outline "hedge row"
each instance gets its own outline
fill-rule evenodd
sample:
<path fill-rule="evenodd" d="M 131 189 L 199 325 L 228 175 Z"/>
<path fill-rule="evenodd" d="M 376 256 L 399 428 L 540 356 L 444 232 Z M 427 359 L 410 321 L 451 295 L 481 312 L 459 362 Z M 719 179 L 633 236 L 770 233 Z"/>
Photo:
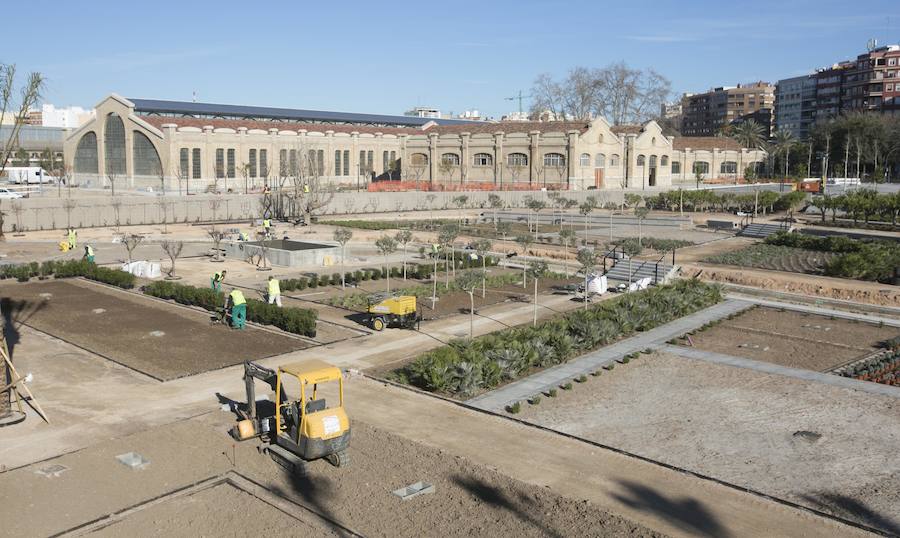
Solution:
<path fill-rule="evenodd" d="M 97 266 L 98 265 L 82 260 L 67 260 L 63 261 L 32 262 L 25 264 L 0 266 L 0 279 L 15 278 L 21 282 L 26 282 L 35 277 L 42 279 L 53 277 L 59 278 L 82 277 L 126 289 L 134 288 L 135 280 L 134 275 L 120 270 Z"/>
<path fill-rule="evenodd" d="M 312 337 L 316 337 L 316 327 L 317 313 L 313 310 L 297 308 L 281 308 L 256 299 L 247 299 L 247 320 L 254 322 L 277 327 L 287 332 Z M 197 306 L 213 312 L 222 308 L 225 301 L 225 294 L 210 289 L 178 284 L 166 281 L 158 281 L 147 285 L 142 289 L 146 294 L 165 299 L 170 299 L 184 305 Z"/>
<path fill-rule="evenodd" d="M 340 286 L 342 282 L 341 273 L 336 273 L 280 280 L 280 290 L 287 291 L 304 290 L 308 288 L 316 288 L 320 286 Z M 344 273 L 345 282 L 349 285 L 355 285 L 361 282 L 386 278 L 388 268 L 368 268 Z M 407 263 L 407 277 L 411 279 L 424 280 L 431 278 L 433 271 L 433 265 Z M 481 267 L 481 261 L 472 259 L 463 255 L 457 262 L 457 267 L 461 269 L 476 267 Z M 402 267 L 390 267 L 390 278 L 402 278 L 403 274 Z M 497 265 L 498 259 L 489 256 L 486 263 L 488 267 Z M 442 261 L 438 260 L 438 267 L 441 268 Z"/>
<path fill-rule="evenodd" d="M 780 232 L 767 238 L 766 243 L 776 245 L 841 254 L 826 264 L 824 272 L 827 276 L 893 283 L 895 269 L 900 266 L 900 243 L 894 241 L 853 239 L 843 236 L 835 236 L 819 237 L 795 233 Z"/>
<path fill-rule="evenodd" d="M 513 380 L 537 368 L 547 368 L 639 331 L 647 330 L 715 304 L 722 299 L 720 287 L 694 280 L 684 280 L 673 284 L 633 293 L 544 321 L 535 327 L 529 326 L 511 328 L 469 340 L 461 340 L 425 353 L 408 365 L 391 373 L 394 379 L 431 391 L 469 397 L 483 389 L 490 389 L 507 380 Z"/>

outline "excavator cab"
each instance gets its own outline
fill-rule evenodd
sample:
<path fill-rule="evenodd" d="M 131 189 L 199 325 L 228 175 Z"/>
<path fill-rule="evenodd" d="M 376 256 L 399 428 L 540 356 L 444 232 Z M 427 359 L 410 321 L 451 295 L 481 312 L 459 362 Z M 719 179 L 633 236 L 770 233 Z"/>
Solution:
<path fill-rule="evenodd" d="M 269 445 L 260 449 L 279 463 L 293 470 L 305 473 L 305 462 L 323 458 L 338 467 L 349 464 L 347 451 L 350 439 L 349 420 L 344 408 L 343 376 L 339 368 L 319 360 L 311 360 L 279 366 L 277 372 L 248 361 L 245 364 L 245 381 L 247 388 L 249 417 L 238 425 L 236 436 L 242 440 L 259 436 L 269 441 Z M 274 417 L 256 417 L 254 378 L 266 381 L 275 391 Z"/>

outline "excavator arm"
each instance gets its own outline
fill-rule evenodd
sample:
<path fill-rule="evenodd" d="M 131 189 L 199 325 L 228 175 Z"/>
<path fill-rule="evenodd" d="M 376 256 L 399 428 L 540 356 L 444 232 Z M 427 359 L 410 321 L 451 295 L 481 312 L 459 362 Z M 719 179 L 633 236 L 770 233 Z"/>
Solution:
<path fill-rule="evenodd" d="M 255 380 L 257 379 L 262 381 L 269 385 L 272 390 L 276 390 L 277 380 L 277 376 L 275 371 L 257 364 L 251 361 L 245 361 L 244 365 L 245 369 L 244 378 L 247 397 L 247 402 L 249 413 L 249 418 L 253 420 L 257 418 L 256 400 L 255 393 Z"/>

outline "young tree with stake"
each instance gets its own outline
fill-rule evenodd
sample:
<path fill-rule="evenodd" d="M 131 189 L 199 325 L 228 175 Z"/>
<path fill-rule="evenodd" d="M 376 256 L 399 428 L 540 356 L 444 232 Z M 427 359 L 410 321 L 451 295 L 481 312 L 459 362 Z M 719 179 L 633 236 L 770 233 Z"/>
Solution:
<path fill-rule="evenodd" d="M 407 246 L 413 239 L 413 235 L 411 230 L 400 230 L 395 235 L 394 240 L 401 246 L 403 253 L 403 259 L 402 264 L 404 281 L 407 280 Z"/>
<path fill-rule="evenodd" d="M 587 248 L 583 248 L 578 251 L 576 258 L 581 266 L 581 269 L 584 275 L 584 308 L 587 309 L 588 299 L 588 277 L 596 264 L 597 260 L 597 254 L 593 249 Z"/>
<path fill-rule="evenodd" d="M 341 280 L 342 290 L 345 290 L 345 252 L 346 244 L 349 242 L 353 235 L 352 231 L 346 228 L 338 228 L 334 230 L 333 235 L 334 240 L 340 244 L 341 248 Z"/>
<path fill-rule="evenodd" d="M 387 259 L 388 255 L 396 251 L 397 247 L 396 241 L 392 237 L 385 235 L 378 239 L 375 243 L 376 248 L 380 251 L 384 258 L 385 264 L 385 272 L 387 287 L 387 291 L 389 294 L 391 290 L 390 285 L 390 270 Z"/>
<path fill-rule="evenodd" d="M 560 240 L 564 247 L 564 274 L 568 277 L 568 251 L 569 245 L 574 243 L 577 237 L 575 231 L 570 228 L 562 229 L 558 234 Z"/>
<path fill-rule="evenodd" d="M 160 245 L 163 251 L 167 254 L 172 264 L 167 272 L 166 280 L 177 280 L 181 278 L 174 275 L 176 259 L 180 256 L 184 245 L 183 241 L 171 241 L 165 240 Z"/>
<path fill-rule="evenodd" d="M 127 250 L 128 258 L 128 263 L 131 264 L 133 259 L 133 252 L 142 241 L 144 237 L 139 235 L 133 234 L 128 234 L 122 239 L 122 243 Z"/>
<path fill-rule="evenodd" d="M 455 224 L 449 223 L 441 227 L 438 237 L 439 244 L 446 249 L 445 255 L 445 259 L 447 263 L 446 268 L 447 275 L 446 278 L 447 286 L 449 289 L 449 284 L 451 261 L 452 258 L 453 275 L 455 276 L 455 251 L 453 244 L 459 234 L 459 229 Z"/>
<path fill-rule="evenodd" d="M 528 254 L 528 250 L 530 246 L 533 242 L 533 237 L 528 234 L 523 234 L 516 237 L 516 242 L 520 245 L 522 249 L 522 253 L 523 257 Z M 527 268 L 527 264 L 523 258 L 522 262 L 523 266 L 523 288 L 525 288 L 527 279 L 526 274 Z"/>
<path fill-rule="evenodd" d="M 468 294 L 470 298 L 470 326 L 469 337 L 470 339 L 474 338 L 474 293 L 483 277 L 480 271 L 466 271 L 461 273 L 456 279 L 457 286 Z"/>
<path fill-rule="evenodd" d="M 537 319 L 538 297 L 538 283 L 539 279 L 546 275 L 548 271 L 548 264 L 543 260 L 538 259 L 530 262 L 528 266 L 528 273 L 532 276 L 534 287 L 533 314 L 533 326 L 536 326 Z"/>
<path fill-rule="evenodd" d="M 474 248 L 476 251 L 482 262 L 482 298 L 486 298 L 486 263 L 487 253 L 492 249 L 492 242 L 488 239 L 480 239 L 473 244 Z"/>

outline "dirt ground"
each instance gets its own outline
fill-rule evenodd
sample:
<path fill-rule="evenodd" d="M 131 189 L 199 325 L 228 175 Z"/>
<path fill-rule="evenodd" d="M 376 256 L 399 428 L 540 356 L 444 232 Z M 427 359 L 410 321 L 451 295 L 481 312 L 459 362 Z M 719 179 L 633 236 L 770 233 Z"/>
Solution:
<path fill-rule="evenodd" d="M 335 468 L 321 460 L 312 464 L 308 477 L 291 476 L 267 457 L 258 454 L 252 441 L 235 445 L 223 432 L 234 423 L 232 414 L 217 412 L 100 444 L 80 452 L 12 471 L 1 478 L 7 483 L 16 478 L 22 487 L 6 509 L 19 511 L 6 529 L 16 535 L 52 534 L 170 493 L 196 480 L 234 472 L 265 488 L 270 494 L 301 505 L 364 536 L 613 536 L 648 537 L 661 535 L 583 501 L 565 498 L 551 490 L 517 481 L 466 459 L 410 441 L 361 422 L 354 422 L 349 467 Z M 127 514 L 100 535 L 266 535 L 264 531 L 295 525 L 286 535 L 295 535 L 307 525 L 297 526 L 254 497 L 219 487 Z M 404 502 L 390 492 L 421 480 L 433 484 L 436 491 Z M 151 461 L 143 470 L 130 470 L 113 459 L 126 448 L 138 452 Z M 69 469 L 53 479 L 35 472 L 53 464 L 65 465 Z M 92 495 L 78 495 L 82 491 L 92 491 Z"/>
<path fill-rule="evenodd" d="M 209 315 L 134 294 L 79 280 L 69 279 L 27 283 L 3 283 L 0 287 L 3 296 L 14 300 L 27 302 L 25 309 L 16 319 L 32 327 L 72 343 L 160 380 L 167 380 L 240 363 L 249 359 L 259 359 L 309 347 L 306 342 L 292 337 L 249 327 L 240 332 L 219 324 L 211 324 Z"/>
<path fill-rule="evenodd" d="M 538 406 L 525 405 L 520 416 L 527 421 L 596 441 L 733 483 L 896 533 L 900 532 L 900 461 L 895 456 L 900 437 L 900 400 L 746 369 L 692 361 L 657 352 L 603 373 L 553 398 L 544 398 Z"/>
<path fill-rule="evenodd" d="M 838 318 L 834 319 L 809 313 L 761 307 L 748 310 L 707 330 L 699 331 L 690 337 L 695 348 L 792 367 L 824 372 L 876 351 L 879 343 L 900 334 L 900 329 Z"/>
<path fill-rule="evenodd" d="M 702 280 L 753 287 L 762 289 L 857 302 L 886 306 L 897 306 L 900 302 L 900 287 L 878 283 L 841 279 L 816 275 L 810 275 L 764 270 L 758 270 L 700 263 L 688 263 L 682 266 L 682 273 L 686 275 L 698 275 Z"/>
<path fill-rule="evenodd" d="M 249 519 L 252 519 L 253 532 L 262 536 L 272 536 L 276 535 L 322 537 L 340 535 L 330 529 L 319 528 L 303 520 L 304 511 L 298 510 L 290 515 L 268 504 L 256 497 L 227 483 L 223 483 L 190 495 L 169 500 L 138 511 L 125 518 L 83 535 L 95 537 L 146 536 L 172 537 L 225 536 L 243 533 Z"/>

